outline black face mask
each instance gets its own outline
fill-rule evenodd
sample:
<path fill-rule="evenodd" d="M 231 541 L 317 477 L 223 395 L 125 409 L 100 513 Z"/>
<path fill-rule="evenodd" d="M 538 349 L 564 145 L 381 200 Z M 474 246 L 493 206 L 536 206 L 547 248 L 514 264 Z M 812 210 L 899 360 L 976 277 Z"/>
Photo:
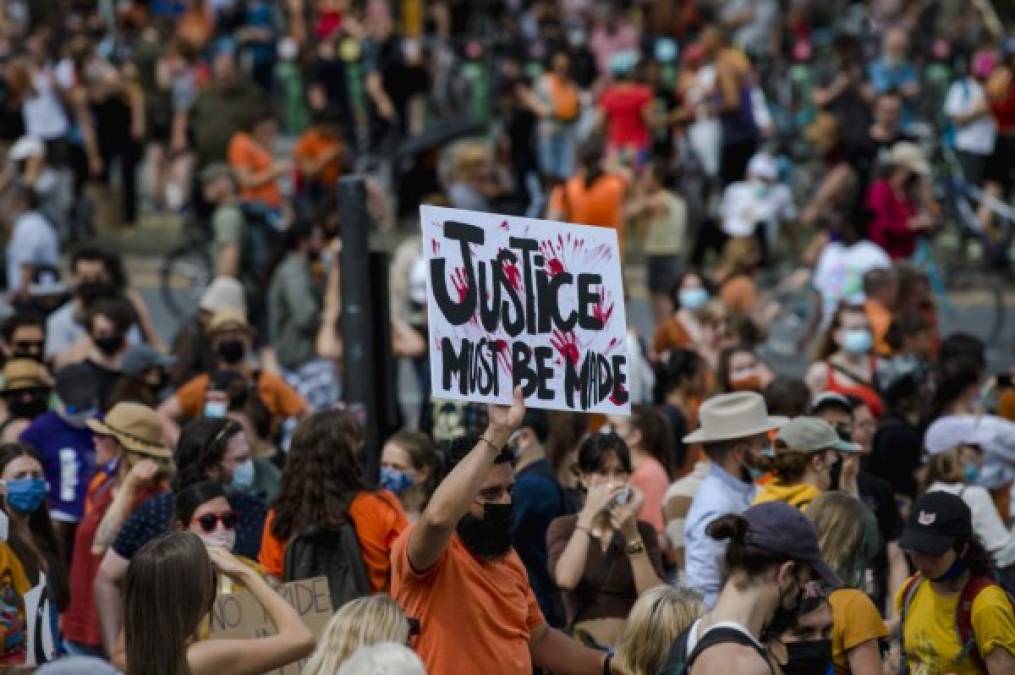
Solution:
<path fill-rule="evenodd" d="M 5 401 L 8 411 L 13 418 L 28 419 L 34 419 L 48 411 L 48 396 L 34 396 L 28 399 L 20 398 L 16 398 Z"/>
<path fill-rule="evenodd" d="M 844 461 L 841 457 L 837 457 L 835 462 L 830 466 L 831 490 L 839 490 L 841 486 L 841 479 Z"/>
<path fill-rule="evenodd" d="M 822 639 L 790 643 L 786 644 L 788 660 L 782 669 L 785 675 L 827 675 L 832 659 L 832 645 L 830 639 Z"/>
<path fill-rule="evenodd" d="M 459 536 L 468 550 L 476 556 L 484 559 L 491 560 L 502 557 L 507 554 L 511 547 L 512 504 L 494 504 L 486 503 L 484 507 L 484 518 L 477 518 L 468 513 L 459 523 L 456 528 Z"/>
<path fill-rule="evenodd" d="M 229 340 L 221 342 L 218 346 L 217 351 L 218 356 L 226 363 L 232 365 L 240 363 L 245 357 L 246 348 L 243 342 L 239 340 Z"/>
<path fill-rule="evenodd" d="M 782 599 L 784 593 L 780 592 L 780 602 L 771 620 L 764 628 L 764 636 L 776 638 L 794 626 L 797 619 L 801 600 L 802 590 L 798 581 L 796 581 L 797 589 L 797 598 L 793 607 L 787 609 Z"/>
<path fill-rule="evenodd" d="M 110 357 L 122 349 L 124 342 L 123 336 L 119 335 L 112 335 L 100 337 L 92 337 L 92 340 L 95 345 L 105 356 Z"/>

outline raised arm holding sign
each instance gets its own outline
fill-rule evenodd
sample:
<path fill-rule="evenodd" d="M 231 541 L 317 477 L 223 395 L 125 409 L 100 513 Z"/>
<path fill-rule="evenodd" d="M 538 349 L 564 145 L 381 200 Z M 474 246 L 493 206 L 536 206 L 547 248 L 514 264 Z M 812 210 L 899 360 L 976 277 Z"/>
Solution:
<path fill-rule="evenodd" d="M 629 408 L 625 305 L 616 232 L 610 229 L 425 206 L 420 208 L 424 246 L 428 260 L 428 316 L 433 397 L 507 404 L 516 385 L 521 387 L 527 406 L 588 412 L 627 413 Z"/>

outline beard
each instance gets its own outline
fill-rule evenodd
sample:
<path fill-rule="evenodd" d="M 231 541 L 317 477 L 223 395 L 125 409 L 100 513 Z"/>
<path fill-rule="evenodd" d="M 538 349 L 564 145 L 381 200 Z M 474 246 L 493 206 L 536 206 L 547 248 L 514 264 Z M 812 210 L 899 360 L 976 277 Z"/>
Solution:
<path fill-rule="evenodd" d="M 484 518 L 478 518 L 470 514 L 465 515 L 456 527 L 457 532 L 466 548 L 476 557 L 487 560 L 495 560 L 503 557 L 510 551 L 512 543 L 511 535 L 512 513 L 512 504 L 484 504 Z"/>

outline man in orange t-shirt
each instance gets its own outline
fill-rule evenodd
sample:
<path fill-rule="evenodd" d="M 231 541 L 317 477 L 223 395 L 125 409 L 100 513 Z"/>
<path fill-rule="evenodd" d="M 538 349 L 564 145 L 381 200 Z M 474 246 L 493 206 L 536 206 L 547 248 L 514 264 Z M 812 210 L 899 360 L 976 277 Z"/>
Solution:
<path fill-rule="evenodd" d="M 893 316 L 892 309 L 895 305 L 898 291 L 898 285 L 895 273 L 892 269 L 876 268 L 864 273 L 863 282 L 865 298 L 864 307 L 874 340 L 874 352 L 878 355 L 884 357 L 891 356 L 892 350 L 887 341 L 887 334 L 892 322 Z"/>
<path fill-rule="evenodd" d="M 337 114 L 327 110 L 315 114 L 312 125 L 299 137 L 293 151 L 294 160 L 300 179 L 300 193 L 311 199 L 317 198 L 327 187 L 335 184 L 341 174 L 341 161 L 343 148 L 339 131 Z"/>
<path fill-rule="evenodd" d="M 266 111 L 255 115 L 248 131 L 240 131 L 233 135 L 229 142 L 227 150 L 227 161 L 235 173 L 240 187 L 240 195 L 243 200 L 259 202 L 276 209 L 282 207 L 282 198 L 277 179 L 290 170 L 291 164 L 287 161 L 275 161 L 272 153 L 272 149 L 277 130 L 277 123 L 271 113 Z"/>
<path fill-rule="evenodd" d="M 438 487 L 420 519 L 397 539 L 391 551 L 391 594 L 408 616 L 419 621 L 421 632 L 414 646 L 430 673 L 483 673 L 487 675 L 515 675 L 532 672 L 533 666 L 560 673 L 597 675 L 604 672 L 605 654 L 582 646 L 546 623 L 529 584 L 523 563 L 511 546 L 511 522 L 512 454 L 504 449 L 508 439 L 521 424 L 525 408 L 518 388 L 512 407 L 489 405 L 489 426 L 472 449 L 460 442 L 450 450 L 448 462 L 454 468 Z"/>
<path fill-rule="evenodd" d="M 582 148 L 580 157 L 581 169 L 579 173 L 554 189 L 550 197 L 547 218 L 566 222 L 612 228 L 616 230 L 621 253 L 623 255 L 623 237 L 624 233 L 623 208 L 628 181 L 617 173 L 606 172 L 602 166 L 603 157 L 601 143 L 594 141 L 588 143 Z"/>

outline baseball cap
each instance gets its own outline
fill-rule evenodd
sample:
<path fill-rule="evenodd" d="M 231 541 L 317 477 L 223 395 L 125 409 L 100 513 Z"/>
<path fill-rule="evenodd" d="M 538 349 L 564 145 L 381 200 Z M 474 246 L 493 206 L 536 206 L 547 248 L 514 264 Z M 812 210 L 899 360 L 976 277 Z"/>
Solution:
<path fill-rule="evenodd" d="M 812 523 L 799 509 L 781 501 L 773 501 L 753 506 L 744 511 L 742 515 L 748 523 L 746 538 L 747 544 L 806 563 L 817 573 L 824 585 L 834 588 L 842 585 L 842 580 L 824 561 L 819 547 L 817 533 Z"/>
<path fill-rule="evenodd" d="M 201 171 L 200 176 L 201 183 L 207 183 L 215 180 L 221 177 L 225 177 L 234 178 L 234 173 L 230 166 L 224 162 L 213 162 Z"/>
<path fill-rule="evenodd" d="M 164 367 L 173 365 L 176 361 L 175 357 L 163 355 L 153 348 L 147 345 L 135 345 L 129 348 L 123 359 L 122 370 L 123 374 L 135 376 L 143 374 L 147 370 L 157 367 Z"/>
<path fill-rule="evenodd" d="M 66 366 L 57 371 L 55 378 L 55 391 L 66 409 L 71 414 L 93 410 L 99 406 L 99 393 L 98 382 L 91 368 L 82 363 L 74 363 Z"/>
<path fill-rule="evenodd" d="M 848 453 L 857 453 L 862 451 L 862 446 L 842 440 L 834 428 L 825 420 L 815 417 L 801 416 L 791 420 L 779 430 L 776 439 L 787 446 L 783 451 L 810 453 L 828 449 Z"/>
<path fill-rule="evenodd" d="M 924 439 L 924 445 L 929 455 L 936 455 L 960 446 L 969 445 L 983 446 L 993 440 L 994 435 L 981 425 L 978 417 L 963 415 L 949 415 L 937 419 L 927 429 Z"/>
<path fill-rule="evenodd" d="M 958 541 L 968 538 L 972 535 L 972 520 L 971 511 L 962 498 L 949 492 L 939 491 L 929 491 L 917 498 L 913 504 L 909 519 L 899 540 L 899 545 L 902 549 L 930 555 L 942 555 Z"/>
<path fill-rule="evenodd" d="M 825 391 L 817 395 L 812 402 L 809 411 L 810 415 L 816 415 L 826 408 L 837 408 L 849 414 L 852 414 L 853 406 L 849 399 L 841 393 L 829 391 Z"/>
<path fill-rule="evenodd" d="M 766 153 L 757 153 L 749 161 L 746 173 L 750 176 L 754 176 L 771 181 L 778 180 L 778 167 L 774 158 L 770 155 Z"/>
<path fill-rule="evenodd" d="M 199 309 L 213 313 L 225 309 L 237 309 L 245 313 L 247 309 L 243 286 L 234 278 L 226 276 L 219 276 L 214 279 L 202 295 L 199 302 Z"/>

